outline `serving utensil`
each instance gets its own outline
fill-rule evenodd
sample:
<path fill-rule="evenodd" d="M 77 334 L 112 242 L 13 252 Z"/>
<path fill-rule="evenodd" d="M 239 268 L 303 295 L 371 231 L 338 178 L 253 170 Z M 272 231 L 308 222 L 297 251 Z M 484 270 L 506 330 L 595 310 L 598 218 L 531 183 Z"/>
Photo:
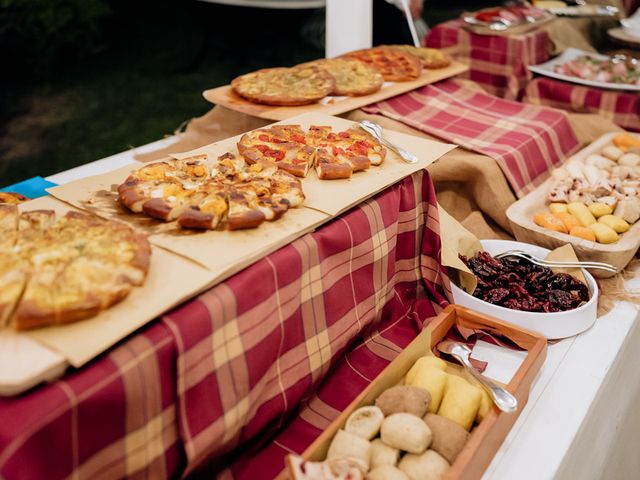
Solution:
<path fill-rule="evenodd" d="M 617 269 L 612 265 L 603 262 L 583 261 L 572 262 L 552 261 L 542 259 L 534 256 L 521 250 L 510 250 L 493 256 L 495 258 L 501 259 L 508 257 L 515 257 L 524 259 L 534 264 L 546 267 L 575 268 L 598 269 L 614 273 L 617 273 Z"/>
<path fill-rule="evenodd" d="M 463 17 L 463 20 L 468 24 L 476 26 L 483 26 L 488 28 L 494 31 L 503 31 L 510 27 L 511 27 L 512 23 L 505 19 L 498 18 L 492 22 L 484 22 L 478 21 L 474 16 L 468 15 Z"/>
<path fill-rule="evenodd" d="M 510 393 L 505 389 L 482 375 L 474 368 L 470 362 L 471 349 L 465 344 L 458 342 L 449 340 L 445 340 L 437 344 L 436 348 L 441 352 L 450 355 L 461 363 L 465 368 L 490 394 L 495 405 L 502 411 L 508 413 L 516 411 L 518 406 L 518 400 Z"/>
<path fill-rule="evenodd" d="M 373 136 L 384 145 L 397 153 L 402 159 L 408 163 L 414 164 L 418 162 L 418 158 L 412 153 L 407 151 L 387 140 L 383 135 L 383 130 L 381 126 L 374 122 L 366 120 L 362 120 L 359 124 L 361 128 Z"/>

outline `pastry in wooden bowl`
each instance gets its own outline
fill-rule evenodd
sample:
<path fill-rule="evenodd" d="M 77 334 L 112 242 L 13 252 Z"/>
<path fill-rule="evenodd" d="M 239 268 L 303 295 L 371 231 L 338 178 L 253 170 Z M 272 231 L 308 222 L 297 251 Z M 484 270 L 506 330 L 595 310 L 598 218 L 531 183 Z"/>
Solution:
<path fill-rule="evenodd" d="M 0 237 L 2 241 L 0 252 L 0 326 L 11 325 L 19 330 L 69 323 L 91 317 L 125 298 L 133 288 L 144 283 L 149 266 L 151 249 L 147 237 L 121 222 L 105 220 L 85 213 L 70 212 L 57 220 L 53 211 L 37 210 L 20 213 L 15 205 L 0 205 Z"/>
<path fill-rule="evenodd" d="M 313 103 L 328 95 L 334 90 L 335 82 L 334 77 L 325 70 L 314 66 L 307 65 L 290 68 L 271 68 L 263 69 L 237 77 L 231 82 L 231 86 L 235 93 L 255 103 L 280 106 L 295 106 Z"/>

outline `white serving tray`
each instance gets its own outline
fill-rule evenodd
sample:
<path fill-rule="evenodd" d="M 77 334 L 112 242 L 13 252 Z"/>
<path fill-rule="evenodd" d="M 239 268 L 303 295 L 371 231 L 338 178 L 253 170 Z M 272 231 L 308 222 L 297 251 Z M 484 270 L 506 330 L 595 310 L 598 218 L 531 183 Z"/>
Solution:
<path fill-rule="evenodd" d="M 607 82 L 592 81 L 558 73 L 554 71 L 555 66 L 565 63 L 581 56 L 588 55 L 597 59 L 607 60 L 608 56 L 595 53 L 589 52 L 574 48 L 568 48 L 559 56 L 551 60 L 541 64 L 533 66 L 528 66 L 529 70 L 535 73 L 552 78 L 565 81 L 576 84 L 580 84 L 593 87 L 615 90 L 640 92 L 640 85 L 636 85 L 618 84 Z"/>

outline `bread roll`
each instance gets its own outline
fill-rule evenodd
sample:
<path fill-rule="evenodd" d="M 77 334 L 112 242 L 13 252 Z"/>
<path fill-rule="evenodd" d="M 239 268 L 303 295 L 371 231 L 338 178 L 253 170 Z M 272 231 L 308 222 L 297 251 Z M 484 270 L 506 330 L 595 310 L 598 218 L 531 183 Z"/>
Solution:
<path fill-rule="evenodd" d="M 375 404 L 382 412 L 386 416 L 395 413 L 406 412 L 421 417 L 425 414 L 431 400 L 431 396 L 429 392 L 423 388 L 409 385 L 400 385 L 388 389 L 381 394 L 376 400 Z"/>
<path fill-rule="evenodd" d="M 385 418 L 382 424 L 381 431 L 381 438 L 384 443 L 392 447 L 412 453 L 418 454 L 424 452 L 430 444 L 432 439 L 432 435 L 429 428 L 420 417 L 406 413 L 395 413 Z"/>
<path fill-rule="evenodd" d="M 428 450 L 419 455 L 411 454 L 406 454 L 399 463 L 398 468 L 409 476 L 410 480 L 440 480 L 444 475 L 451 465 L 447 462 L 443 457 L 433 450 Z"/>
<path fill-rule="evenodd" d="M 443 360 L 439 358 L 432 355 L 428 355 L 419 358 L 414 364 L 406 375 L 406 383 L 410 384 L 420 370 L 428 367 L 432 367 L 440 370 L 445 371 L 447 367 L 447 363 Z"/>
<path fill-rule="evenodd" d="M 428 413 L 423 419 L 432 431 L 432 442 L 430 448 L 439 454 L 451 464 L 453 464 L 456 458 L 467 442 L 469 434 L 464 428 L 452 420 L 438 415 Z"/>
<path fill-rule="evenodd" d="M 359 436 L 365 439 L 369 440 L 376 436 L 380 430 L 380 427 L 384 419 L 384 415 L 380 408 L 376 406 L 364 406 L 354 411 L 347 420 L 344 429 L 345 431 Z"/>
<path fill-rule="evenodd" d="M 442 402 L 437 413 L 456 422 L 468 431 L 473 424 L 480 406 L 482 395 L 480 388 L 471 384 L 464 379 L 454 375 L 450 375 L 447 384 Z"/>
<path fill-rule="evenodd" d="M 406 383 L 409 385 L 425 389 L 431 394 L 431 400 L 428 407 L 428 411 L 432 413 L 437 412 L 444 393 L 448 376 L 445 372 L 431 365 L 425 364 L 416 363 L 410 371 L 411 375 L 407 374 Z"/>
<path fill-rule="evenodd" d="M 400 450 L 384 443 L 380 438 L 376 438 L 371 443 L 370 465 L 372 469 L 382 465 L 391 465 L 395 466 L 398 462 L 400 455 Z"/>
<path fill-rule="evenodd" d="M 371 470 L 366 476 L 366 480 L 410 480 L 410 478 L 403 472 L 394 466 L 392 465 L 382 465 Z"/>
<path fill-rule="evenodd" d="M 479 387 L 482 395 L 480 405 L 475 421 L 479 424 L 486 416 L 489 412 L 493 406 L 493 401 L 490 395 L 485 388 Z M 586 228 L 584 227 L 578 227 L 581 228 Z"/>
<path fill-rule="evenodd" d="M 366 470 L 369 470 L 371 447 L 370 442 L 361 437 L 343 430 L 339 430 L 334 437 L 329 447 L 327 455 L 327 460 L 335 459 L 345 457 L 355 457 L 361 460 L 367 466 Z"/>

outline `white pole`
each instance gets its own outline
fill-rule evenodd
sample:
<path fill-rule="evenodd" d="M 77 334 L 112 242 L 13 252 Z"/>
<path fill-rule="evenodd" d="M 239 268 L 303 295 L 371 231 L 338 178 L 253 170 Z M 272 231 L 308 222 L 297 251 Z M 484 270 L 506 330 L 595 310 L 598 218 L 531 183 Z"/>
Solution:
<path fill-rule="evenodd" d="M 327 59 L 357 49 L 372 47 L 372 0 L 326 0 L 326 29 L 325 52 Z"/>

